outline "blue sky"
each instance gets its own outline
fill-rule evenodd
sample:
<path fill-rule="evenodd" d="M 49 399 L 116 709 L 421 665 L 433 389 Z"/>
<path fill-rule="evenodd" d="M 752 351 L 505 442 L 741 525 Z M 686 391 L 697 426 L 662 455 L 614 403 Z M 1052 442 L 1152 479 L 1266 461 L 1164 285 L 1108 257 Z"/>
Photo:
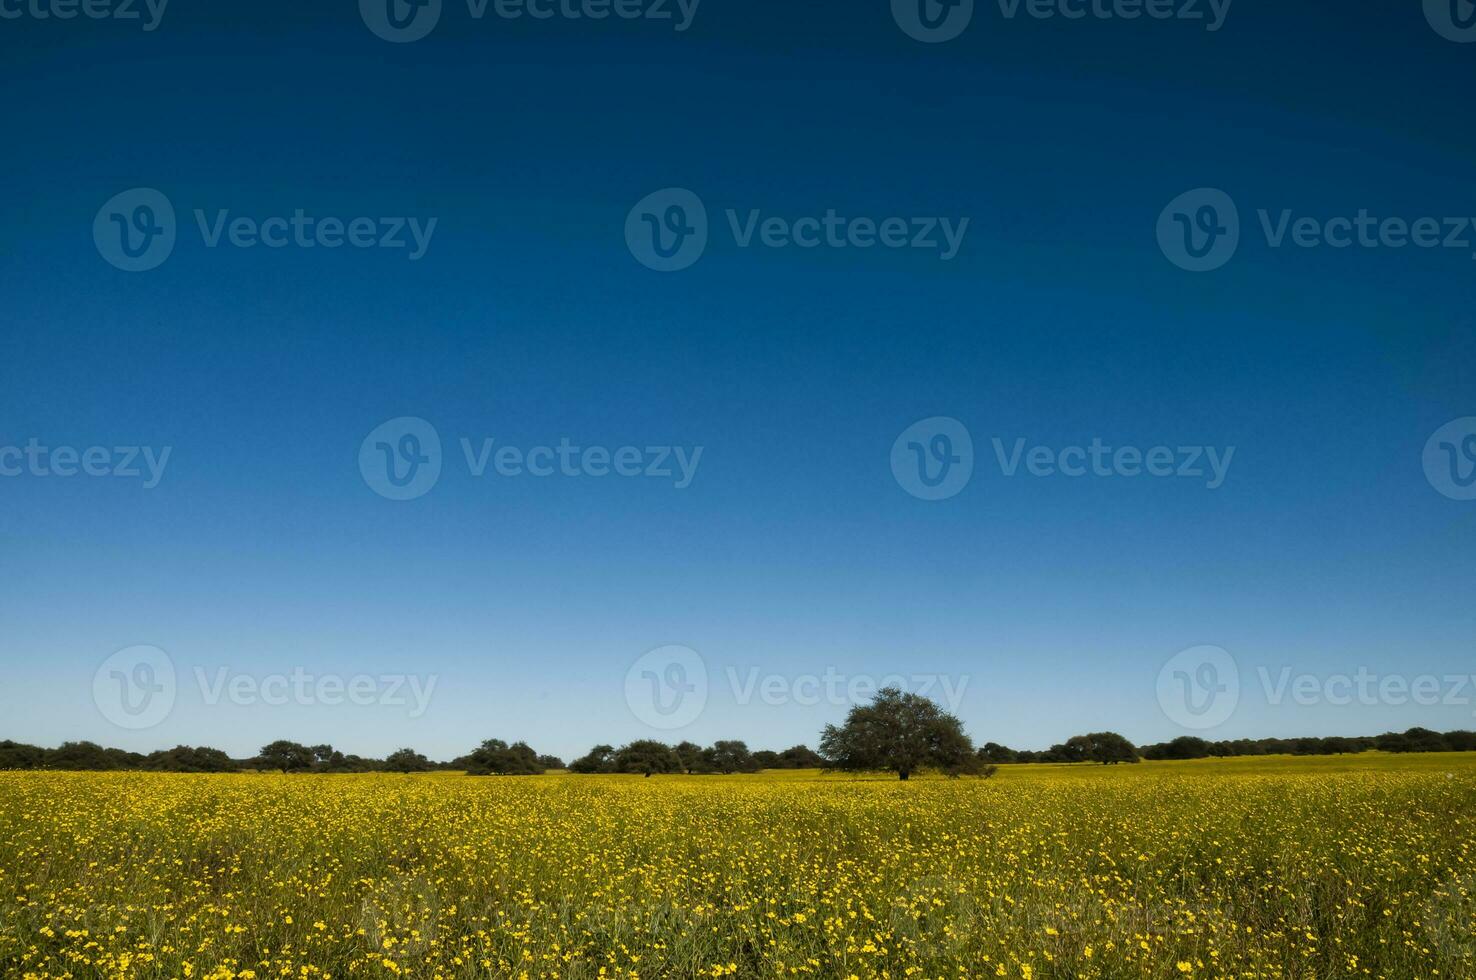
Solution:
<path fill-rule="evenodd" d="M 899 30 L 886 3 L 703 3 L 685 32 L 657 22 L 476 19 L 451 0 L 426 39 L 394 45 L 371 34 L 352 5 L 210 9 L 174 0 L 155 31 L 116 21 L 2 20 L 10 190 L 0 208 L 0 445 L 171 447 L 159 485 L 115 477 L 0 476 L 0 736 L 49 744 L 80 737 L 143 750 L 188 741 L 244 754 L 279 736 L 375 755 L 405 744 L 447 758 L 488 737 L 521 738 L 559 755 L 648 735 L 778 748 L 814 738 L 845 704 L 737 704 L 728 675 L 944 676 L 965 689 L 955 708 L 975 736 L 1033 748 L 1105 726 L 1146 742 L 1184 733 L 1154 696 L 1159 669 L 1179 650 L 1211 643 L 1232 653 L 1245 690 L 1217 737 L 1474 727 L 1473 704 L 1269 705 L 1256 673 L 1473 674 L 1476 503 L 1437 493 L 1420 460 L 1432 432 L 1476 411 L 1473 248 L 1272 248 L 1257 214 L 1476 217 L 1462 104 L 1476 49 L 1438 36 L 1416 2 L 1329 13 L 1239 0 L 1215 33 L 1191 22 L 1009 19 L 982 2 L 959 38 L 922 45 Z M 1003 475 L 991 442 L 1235 447 L 1223 486 L 1182 478 Z M 745 215 L 969 218 L 956 258 L 925 249 L 738 247 L 727 210 Z M 472 476 L 458 441 L 506 446 L 703 447 L 689 487 L 658 478 Z M 192 215 L 434 218 L 427 249 L 207 247 Z M 429 707 L 204 702 L 194 673 L 435 676 Z M 1222 269 L 1190 274 L 1159 251 L 1154 225 L 1171 198 L 1198 187 L 1222 188 L 1240 208 L 1240 249 Z M 676 273 L 650 272 L 625 247 L 626 215 L 648 193 L 686 187 L 706 204 L 712 233 L 700 262 Z M 687 728 L 653 733 L 625 699 L 626 672 L 645 652 L 673 643 L 698 651 L 710 675 L 705 709 Z M 120 729 L 94 701 L 93 676 L 113 652 L 144 643 L 168 652 L 180 678 L 173 710 L 147 730 Z M 131 274 L 108 265 L 93 242 L 94 216 L 116 193 L 157 188 L 177 211 L 178 243 L 160 267 Z M 974 440 L 973 477 L 948 500 L 918 500 L 895 480 L 888 457 L 900 432 L 936 415 L 960 421 Z M 360 475 L 360 444 L 381 422 L 421 417 L 443 442 L 441 478 L 416 500 L 385 500 Z"/>

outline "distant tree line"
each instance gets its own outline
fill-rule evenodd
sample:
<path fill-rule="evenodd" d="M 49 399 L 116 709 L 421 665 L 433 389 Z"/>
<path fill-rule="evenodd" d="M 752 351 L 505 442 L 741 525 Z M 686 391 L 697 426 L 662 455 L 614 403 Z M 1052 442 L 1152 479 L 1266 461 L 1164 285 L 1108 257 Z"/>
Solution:
<path fill-rule="evenodd" d="M 1270 755 L 1330 755 L 1353 754 L 1374 750 L 1392 753 L 1461 751 L 1476 751 L 1476 731 L 1458 730 L 1442 733 L 1416 726 L 1403 732 L 1390 732 L 1377 736 L 1353 737 L 1313 737 L 1244 739 L 1211 741 L 1195 736 L 1181 736 L 1169 741 L 1137 747 L 1121 736 L 1110 732 L 1074 737 L 1043 751 L 1015 750 L 994 742 L 987 742 L 979 751 L 980 757 L 993 764 L 1098 762 L 1107 763 L 1146 760 L 1184 760 L 1201 758 Z"/>
<path fill-rule="evenodd" d="M 1441 733 L 1417 726 L 1401 733 L 1391 732 L 1373 737 L 1305 737 L 1286 739 L 1211 741 L 1192 736 L 1182 736 L 1167 742 L 1146 746 L 1142 750 L 1144 758 L 1165 760 L 1281 754 L 1302 755 L 1334 755 L 1359 753 L 1372 750 L 1394 753 L 1463 751 L 1476 751 L 1476 732 L 1461 730 Z"/>
<path fill-rule="evenodd" d="M 566 766 L 574 774 L 739 774 L 774 769 L 823 769 L 848 772 L 891 771 L 903 779 L 926 769 L 952 776 L 990 776 L 1000 764 L 1057 763 L 1133 764 L 1143 760 L 1170 760 L 1267 755 L 1340 755 L 1376 750 L 1390 753 L 1476 751 L 1476 732 L 1460 730 L 1443 733 L 1420 727 L 1368 737 L 1316 737 L 1219 740 L 1185 736 L 1139 748 L 1120 734 L 1108 731 L 1074 736 L 1043 751 L 1016 750 L 992 741 L 976 749 L 958 721 L 925 698 L 886 688 L 868 705 L 853 707 L 843 725 L 824 728 L 819 753 L 801 744 L 781 751 L 751 751 L 742 740 L 720 740 L 705 748 L 687 740 L 674 745 L 643 738 L 618 747 L 602 743 Z M 208 773 L 260 770 L 325 773 L 463 771 L 472 775 L 535 775 L 566 768 L 560 758 L 535 752 L 527 743 L 488 739 L 471 752 L 447 762 L 434 762 L 408 747 L 378 759 L 345 754 L 326 744 L 309 746 L 286 740 L 273 741 L 249 759 L 235 759 L 219 749 L 182 745 L 145 754 L 105 747 L 89 741 L 72 741 L 53 749 L 0 740 L 0 770 L 42 769 L 84 771 L 125 770 Z"/>
<path fill-rule="evenodd" d="M 84 771 L 129 769 L 184 772 L 237 772 L 241 765 L 221 750 L 204 747 L 177 746 L 171 749 L 144 754 L 104 747 L 89 741 L 71 741 L 52 749 L 6 740 L 0 742 L 0 770 L 46 769 Z"/>
<path fill-rule="evenodd" d="M 1102 764 L 1139 763 L 1143 757 L 1139 749 L 1130 741 L 1120 734 L 1108 731 L 1074 736 L 1043 751 L 1015 750 L 995 742 L 987 742 L 978 751 L 979 759 L 991 764 L 1068 763 L 1098 763 Z"/>
<path fill-rule="evenodd" d="M 254 758 L 234 759 L 222 750 L 206 747 L 179 746 L 146 754 L 105 747 L 89 741 L 66 742 L 54 750 L 7 740 L 0 742 L 0 770 L 44 769 L 84 771 L 133 770 L 180 772 L 238 772 L 248 770 L 272 770 L 286 772 L 354 773 L 371 772 L 417 772 L 437 770 L 463 770 L 479 774 L 498 771 L 485 754 L 488 746 L 506 744 L 491 740 L 469 755 L 447 762 L 431 762 L 422 754 L 408 748 L 399 749 L 381 760 L 343 753 L 326 744 L 309 746 L 283 739 L 264 746 Z M 540 772 L 564 767 L 556 756 L 533 756 Z"/>
<path fill-rule="evenodd" d="M 745 742 L 737 740 L 720 740 L 705 748 L 687 740 L 671 746 L 656 740 L 643 739 L 631 742 L 618 748 L 605 744 L 596 745 L 590 752 L 568 764 L 569 771 L 576 773 L 632 773 L 645 775 L 679 773 L 690 774 L 728 774 L 754 772 L 764 769 L 788 769 L 821 768 L 826 760 L 805 745 L 797 745 L 780 752 L 765 750 L 751 752 Z"/>

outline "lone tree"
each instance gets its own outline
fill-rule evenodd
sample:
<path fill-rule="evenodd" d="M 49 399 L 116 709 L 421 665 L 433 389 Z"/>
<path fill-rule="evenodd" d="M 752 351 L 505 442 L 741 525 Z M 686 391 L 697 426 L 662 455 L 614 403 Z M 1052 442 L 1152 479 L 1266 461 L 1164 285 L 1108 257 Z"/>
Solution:
<path fill-rule="evenodd" d="M 843 726 L 828 725 L 821 734 L 820 751 L 828 769 L 852 772 L 895 771 L 903 781 L 921 769 L 936 769 L 952 775 L 976 772 L 981 767 L 971 740 L 957 718 L 944 712 L 930 699 L 889 687 L 878 692 L 871 704 L 852 707 Z"/>

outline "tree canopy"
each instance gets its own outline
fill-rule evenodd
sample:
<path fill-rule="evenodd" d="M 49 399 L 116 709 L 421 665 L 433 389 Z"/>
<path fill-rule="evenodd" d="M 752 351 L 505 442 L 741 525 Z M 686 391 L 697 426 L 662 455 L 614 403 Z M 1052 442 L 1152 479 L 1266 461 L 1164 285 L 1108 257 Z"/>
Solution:
<path fill-rule="evenodd" d="M 853 706 L 842 726 L 827 725 L 822 734 L 819 750 L 830 769 L 853 772 L 893 771 L 904 781 L 913 773 L 927 769 L 935 769 L 953 775 L 980 771 L 980 766 L 972 741 L 963 730 L 961 722 L 927 698 L 889 687 L 878 692 L 870 705 Z"/>
<path fill-rule="evenodd" d="M 511 744 L 499 739 L 490 739 L 485 741 L 474 751 L 460 760 L 469 774 L 478 776 L 493 775 L 537 775 L 544 773 L 544 766 L 540 763 L 538 755 L 526 742 L 520 741 Z"/>

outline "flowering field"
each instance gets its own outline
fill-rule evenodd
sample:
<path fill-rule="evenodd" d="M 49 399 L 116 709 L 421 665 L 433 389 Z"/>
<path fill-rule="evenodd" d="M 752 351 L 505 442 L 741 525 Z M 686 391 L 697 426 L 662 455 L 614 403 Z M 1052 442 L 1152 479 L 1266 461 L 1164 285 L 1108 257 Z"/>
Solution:
<path fill-rule="evenodd" d="M 1005 767 L 993 780 L 858 780 L 808 772 L 725 777 L 530 777 L 0 773 L 0 977 L 682 977 L 695 976 L 936 977 L 1476 977 L 1476 755 L 1225 760 L 1112 767 Z"/>

